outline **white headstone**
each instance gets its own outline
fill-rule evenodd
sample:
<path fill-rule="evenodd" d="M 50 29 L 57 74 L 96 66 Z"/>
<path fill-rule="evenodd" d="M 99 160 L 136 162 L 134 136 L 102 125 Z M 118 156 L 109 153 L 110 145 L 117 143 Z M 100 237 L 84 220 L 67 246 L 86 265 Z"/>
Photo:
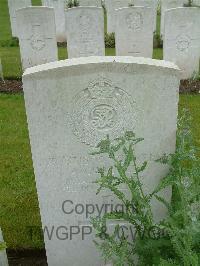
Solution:
<path fill-rule="evenodd" d="M 7 255 L 5 250 L 0 250 L 0 266 L 8 266 L 8 264 Z M 3 242 L 4 242 L 4 241 L 3 237 L 2 232 L 0 227 L 0 243 Z"/>
<path fill-rule="evenodd" d="M 32 5 L 31 2 L 31 0 L 8 0 L 8 5 L 9 9 L 10 19 L 12 34 L 13 37 L 18 37 L 18 33 L 17 29 L 18 31 L 16 20 L 16 10 L 22 8 L 27 7 Z"/>
<path fill-rule="evenodd" d="M 79 266 L 102 266 L 100 256 L 93 242 L 94 234 L 87 228 L 90 224 L 90 216 L 96 217 L 97 213 L 97 207 L 93 215 L 86 216 L 86 204 L 91 204 L 100 208 L 115 201 L 111 192 L 105 191 L 96 196 L 96 186 L 94 182 L 99 176 L 96 171 L 98 167 L 110 165 L 109 160 L 103 156 L 94 156 L 88 155 L 100 140 L 105 138 L 108 133 L 112 139 L 119 136 L 127 130 L 133 130 L 137 135 L 146 139 L 138 147 L 136 153 L 139 161 L 148 160 L 148 167 L 143 175 L 143 180 L 146 191 L 152 191 L 161 178 L 169 171 L 165 165 L 155 163 L 155 159 L 159 158 L 164 154 L 174 153 L 175 148 L 179 82 L 179 70 L 173 63 L 157 60 L 129 57 L 101 57 L 76 58 L 56 62 L 27 69 L 23 77 L 23 84 L 33 161 L 43 227 L 49 228 L 50 236 L 44 233 L 48 262 L 49 266 L 64 266 L 68 265 Z M 153 205 L 156 220 L 162 219 L 166 214 L 166 209 L 156 200 Z M 166 200 L 171 197 L 171 189 L 162 193 Z M 127 189 L 123 188 L 125 194 Z"/>
<path fill-rule="evenodd" d="M 152 10 L 152 15 L 154 23 L 154 31 L 156 31 L 157 21 L 157 12 L 158 4 L 158 0 L 134 0 L 134 6 L 139 6 L 150 7 Z"/>
<path fill-rule="evenodd" d="M 192 4 L 198 6 L 200 6 L 200 0 L 193 0 Z"/>
<path fill-rule="evenodd" d="M 164 59 L 173 62 L 177 64 L 181 70 L 181 78 L 183 79 L 191 77 L 194 73 L 199 71 L 200 49 L 200 8 L 196 7 L 190 7 L 184 8 L 177 8 L 166 11 L 165 16 L 165 22 L 164 39 L 163 37 L 164 45 L 164 50 L 163 48 L 164 55 Z"/>
<path fill-rule="evenodd" d="M 120 8 L 127 7 L 132 3 L 133 3 L 133 0 L 105 0 L 105 5 L 107 13 L 107 32 L 110 33 L 115 32 L 115 10 Z"/>
<path fill-rule="evenodd" d="M 184 4 L 188 3 L 188 0 L 161 0 L 161 27 L 160 25 L 161 35 L 165 34 L 164 33 L 164 26 L 165 16 L 165 12 L 169 9 L 180 7 L 183 7 L 184 5 Z"/>
<path fill-rule="evenodd" d="M 102 56 L 105 55 L 104 31 L 104 17 L 103 8 L 95 7 L 77 7 L 71 8 L 66 10 L 66 30 L 67 38 L 68 58 L 78 57 L 82 57 L 100 55 Z"/>
<path fill-rule="evenodd" d="M 102 5 L 102 1 L 100 0 L 79 0 L 78 3 L 79 1 L 79 6 L 90 6 L 101 7 Z"/>
<path fill-rule="evenodd" d="M 20 29 L 19 34 L 19 40 L 21 56 L 22 63 L 23 69 L 33 66 L 50 62 L 58 60 L 57 44 L 56 39 L 55 17 L 53 8 L 43 7 L 28 7 L 26 8 L 20 9 L 16 11 L 17 19 L 17 24 Z"/>
<path fill-rule="evenodd" d="M 65 16 L 66 0 L 42 0 L 42 4 L 43 6 L 52 7 L 54 8 L 55 16 L 56 28 L 57 42 L 64 42 L 66 41 L 65 26 Z"/>
<path fill-rule="evenodd" d="M 154 23 L 152 15 L 152 9 L 147 7 L 126 7 L 128 8 L 123 8 L 116 10 L 116 27 L 115 32 L 116 54 L 118 56 L 126 56 L 147 57 L 152 58 L 153 50 L 153 31 Z"/>

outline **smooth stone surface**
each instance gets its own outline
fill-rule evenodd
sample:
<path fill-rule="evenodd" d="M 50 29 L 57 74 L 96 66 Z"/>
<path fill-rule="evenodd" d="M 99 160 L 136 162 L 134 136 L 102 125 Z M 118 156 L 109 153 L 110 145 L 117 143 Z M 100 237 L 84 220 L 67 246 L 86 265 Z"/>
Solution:
<path fill-rule="evenodd" d="M 165 15 L 165 19 L 164 42 L 164 47 L 163 51 L 165 60 L 171 61 L 178 65 L 181 70 L 181 78 L 184 79 L 190 78 L 193 76 L 194 72 L 198 73 L 199 69 L 200 47 L 200 8 L 194 7 L 180 8 L 173 9 L 166 11 Z"/>
<path fill-rule="evenodd" d="M 30 7 L 21 9 L 16 12 L 18 28 L 20 28 L 19 37 L 20 50 L 23 69 L 33 66 L 41 64 L 47 63 L 58 60 L 58 55 L 56 38 L 55 17 L 53 8 L 43 7 Z"/>
<path fill-rule="evenodd" d="M 0 252 L 0 266 L 8 266 L 8 264 L 7 255 L 5 250 L 1 251 Z M 3 235 L 2 234 L 1 227 L 0 229 L 0 242 L 4 242 Z"/>
<path fill-rule="evenodd" d="M 42 4 L 43 6 L 52 7 L 54 8 L 55 15 L 56 29 L 57 42 L 64 42 L 66 41 L 65 26 L 65 16 L 66 0 L 42 0 Z"/>
<path fill-rule="evenodd" d="M 16 19 L 16 10 L 22 8 L 30 6 L 32 6 L 31 0 L 8 0 L 8 5 L 10 17 L 11 29 L 13 38 L 14 37 L 18 37 L 18 31 Z"/>
<path fill-rule="evenodd" d="M 183 5 L 188 3 L 188 0 L 161 0 L 161 27 L 160 25 L 161 35 L 165 34 L 164 33 L 164 28 L 165 16 L 165 12 L 170 9 L 180 7 L 181 7 L 185 6 Z"/>
<path fill-rule="evenodd" d="M 116 10 L 116 28 L 115 32 L 116 48 L 116 56 L 124 56 L 147 57 L 152 58 L 153 50 L 153 35 L 154 21 L 152 15 L 152 9 L 147 7 L 133 7 L 123 8 Z"/>
<path fill-rule="evenodd" d="M 193 0 L 193 5 L 200 6 L 200 1 L 198 0 Z"/>
<path fill-rule="evenodd" d="M 131 4 L 133 4 L 133 0 L 105 0 L 105 4 L 107 15 L 107 32 L 110 33 L 115 32 L 115 10 L 120 8 L 127 7 Z"/>
<path fill-rule="evenodd" d="M 77 7 L 71 8 L 66 10 L 66 30 L 67 42 L 68 58 L 80 57 L 93 56 L 105 56 L 104 29 L 104 17 L 103 8 L 99 7 Z"/>
<path fill-rule="evenodd" d="M 101 0 L 79 0 L 79 6 L 90 6 L 101 7 L 102 5 L 102 4 Z"/>
<path fill-rule="evenodd" d="M 156 31 L 157 23 L 157 12 L 158 4 L 158 0 L 134 0 L 134 6 L 139 6 L 150 7 L 152 10 L 152 15 L 154 23 L 154 31 Z"/>
<path fill-rule="evenodd" d="M 96 196 L 96 185 L 92 182 L 98 179 L 97 167 L 110 166 L 110 162 L 106 156 L 93 156 L 89 155 L 99 141 L 105 138 L 108 133 L 112 139 L 118 137 L 127 130 L 133 130 L 138 137 L 144 137 L 144 142 L 137 146 L 136 152 L 138 163 L 148 160 L 148 166 L 142 176 L 141 180 L 144 184 L 145 191 L 152 191 L 162 177 L 169 171 L 167 166 L 155 163 L 155 159 L 159 158 L 164 154 L 174 153 L 175 148 L 176 136 L 179 87 L 179 70 L 173 63 L 145 58 L 123 57 L 101 57 L 75 58 L 37 66 L 32 68 L 28 68 L 23 76 L 23 84 L 27 117 L 37 189 L 38 194 L 43 227 L 46 226 L 52 234 L 51 240 L 44 234 L 48 261 L 48 266 L 64 266 L 68 265 L 79 266 L 102 266 L 100 255 L 93 242 L 94 234 L 87 234 L 83 240 L 82 229 L 90 225 L 90 216 L 97 216 L 96 207 L 94 214 L 87 217 L 85 211 L 81 214 L 73 213 L 65 214 L 62 209 L 63 202 L 67 200 L 73 201 L 73 206 L 68 203 L 65 211 L 70 212 L 78 202 L 86 208 L 86 204 L 96 204 L 100 208 L 106 204 L 114 204 L 118 202 L 110 191 L 105 191 Z M 166 214 L 166 210 L 163 205 L 156 201 L 152 203 L 155 219 L 160 221 Z M 163 191 L 161 195 L 168 201 L 171 196 L 171 189 Z M 72 235 L 70 240 L 69 226 L 78 226 L 77 230 L 73 229 L 73 232 L 80 232 Z M 122 191 L 128 194 L 126 187 L 122 187 Z M 68 232 L 68 239 L 60 240 L 65 237 Z M 59 226 L 66 226 L 68 231 L 64 228 Z M 60 231 L 56 234 L 58 227 Z"/>

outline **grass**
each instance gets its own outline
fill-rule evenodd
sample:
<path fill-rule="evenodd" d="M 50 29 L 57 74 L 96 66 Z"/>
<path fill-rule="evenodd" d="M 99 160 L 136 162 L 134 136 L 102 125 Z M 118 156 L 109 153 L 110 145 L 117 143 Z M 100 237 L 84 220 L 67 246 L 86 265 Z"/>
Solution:
<path fill-rule="evenodd" d="M 22 69 L 20 56 L 20 52 L 19 47 L 0 47 L 0 57 L 2 62 L 3 70 L 3 74 L 5 79 L 20 79 L 22 75 Z M 64 48 L 59 48 L 58 50 L 59 58 L 62 59 L 66 59 L 67 57 L 67 50 Z"/>
<path fill-rule="evenodd" d="M 160 31 L 161 21 L 161 16 L 159 13 L 157 16 L 157 27 L 156 32 L 159 36 L 160 35 Z"/>
<path fill-rule="evenodd" d="M 25 111 L 23 96 L 19 94 L 17 95 L 12 95 L 0 94 L 0 104 L 1 108 L 0 115 L 0 130 L 1 134 L 0 145 L 0 163 L 1 167 L 0 174 L 0 223 L 5 235 L 6 241 L 9 247 L 32 247 L 36 246 L 39 247 L 39 243 L 34 243 L 29 237 L 27 230 L 27 226 L 32 225 L 40 225 L 40 219 L 34 179 L 28 134 Z"/>
<path fill-rule="evenodd" d="M 10 79 L 16 79 L 20 78 L 22 74 L 21 63 L 19 47 L 0 47 L 0 56 L 2 64 L 3 70 L 3 74 L 5 79 L 9 78 Z"/>
<path fill-rule="evenodd" d="M 29 226 L 39 226 L 41 225 L 36 191 L 31 156 L 26 119 L 23 94 L 10 95 L 0 94 L 0 104 L 1 108 L 0 115 L 0 132 L 1 136 L 0 143 L 0 162 L 1 166 L 0 175 L 0 223 L 3 230 L 8 247 L 13 248 L 43 248 L 43 241 L 38 237 L 31 239 Z M 200 148 L 200 95 L 181 95 L 180 100 L 179 109 L 180 113 L 183 108 L 188 108 L 190 111 L 193 119 L 192 128 L 196 143 Z"/>
<path fill-rule="evenodd" d="M 0 56 L 2 63 L 4 79 L 20 79 L 22 75 L 22 68 L 21 64 L 19 47 L 0 47 Z M 0 0 L 0 41 L 10 41 L 12 36 L 11 35 L 10 24 L 8 8 L 7 4 L 7 0 Z M 58 50 L 59 58 L 60 60 L 68 58 L 67 57 L 67 50 L 64 48 L 59 48 Z M 154 59 L 162 59 L 162 49 L 154 49 L 153 56 Z M 106 56 L 111 56 L 115 55 L 115 49 L 114 48 L 110 48 L 106 49 Z M 35 5 L 41 5 L 41 0 L 32 0 L 32 4 Z M 158 16 L 157 19 L 158 20 L 157 27 L 157 31 L 159 30 L 160 24 L 160 16 Z M 107 21 L 105 18 L 105 28 L 106 30 Z"/>
<path fill-rule="evenodd" d="M 7 40 L 11 38 L 11 32 L 10 25 L 9 14 L 8 9 L 7 0 L 0 0 L 0 40 Z"/>
<path fill-rule="evenodd" d="M 7 79 L 17 79 L 21 78 L 22 73 L 22 69 L 21 64 L 19 47 L 0 47 L 0 57 L 2 62 L 4 78 Z M 62 47 L 61 49 L 61 47 L 58 49 L 59 59 L 62 60 L 67 58 L 67 49 Z M 153 58 L 158 59 L 162 59 L 162 49 L 156 48 L 158 49 L 154 49 Z M 106 48 L 106 54 L 107 56 L 111 56 L 115 55 L 115 49 L 113 48 Z"/>
<path fill-rule="evenodd" d="M 200 95 L 196 95 L 184 94 L 180 96 L 179 111 L 180 115 L 183 108 L 187 108 L 190 112 L 192 116 L 193 121 L 192 122 L 192 130 L 196 146 L 200 148 L 200 109 Z"/>
<path fill-rule="evenodd" d="M 41 6 L 42 5 L 41 0 L 32 0 L 32 5 L 35 6 Z"/>

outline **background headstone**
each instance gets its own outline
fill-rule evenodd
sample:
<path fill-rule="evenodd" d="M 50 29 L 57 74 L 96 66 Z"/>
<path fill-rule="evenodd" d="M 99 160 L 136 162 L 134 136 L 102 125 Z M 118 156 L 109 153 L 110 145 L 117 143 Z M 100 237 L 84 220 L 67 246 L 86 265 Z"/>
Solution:
<path fill-rule="evenodd" d="M 54 8 L 55 15 L 56 29 L 57 42 L 64 42 L 66 41 L 65 26 L 65 9 L 67 5 L 66 2 L 66 0 L 42 0 L 42 4 L 43 6 L 52 7 Z"/>
<path fill-rule="evenodd" d="M 115 32 L 115 10 L 120 8 L 127 7 L 131 4 L 133 4 L 133 0 L 106 0 L 104 1 L 107 14 L 107 32 L 110 33 Z"/>
<path fill-rule="evenodd" d="M 31 0 L 8 0 L 8 4 L 10 17 L 11 26 L 12 34 L 13 37 L 18 37 L 18 30 L 16 20 L 16 10 L 22 8 L 27 7 L 32 5 Z"/>
<path fill-rule="evenodd" d="M 154 22 L 154 31 L 156 31 L 157 21 L 157 12 L 158 4 L 158 0 L 134 0 L 134 6 L 139 6 L 150 7 L 152 10 L 152 14 Z"/>
<path fill-rule="evenodd" d="M 104 17 L 103 8 L 99 7 L 78 7 L 74 8 L 66 9 L 66 30 L 67 40 L 68 58 L 78 57 L 82 57 L 100 55 L 105 55 L 104 31 Z"/>
<path fill-rule="evenodd" d="M 137 147 L 136 152 L 138 163 L 148 160 L 148 166 L 143 175 L 142 180 L 144 184 L 145 192 L 153 190 L 161 178 L 167 174 L 169 168 L 164 165 L 154 162 L 164 154 L 173 153 L 175 149 L 176 137 L 179 82 L 179 70 L 173 63 L 151 59 L 128 57 L 101 57 L 76 58 L 52 63 L 27 69 L 23 77 L 23 84 L 33 161 L 43 227 L 48 228 L 49 232 L 53 232 L 50 240 L 45 232 L 44 236 L 49 266 L 64 266 L 68 265 L 79 266 L 85 265 L 90 266 L 98 266 L 102 263 L 98 252 L 93 242 L 94 234 L 82 235 L 83 228 L 90 225 L 90 218 L 86 216 L 85 211 L 77 213 L 65 214 L 80 203 L 85 209 L 86 204 L 97 204 L 100 209 L 103 204 L 116 203 L 111 192 L 105 191 L 96 196 L 96 186 L 94 182 L 98 177 L 97 168 L 110 165 L 109 160 L 102 155 L 96 156 L 89 155 L 98 142 L 109 134 L 111 138 L 119 137 L 127 130 L 133 130 L 140 137 L 144 137 L 144 142 Z M 166 208 L 156 200 L 152 204 L 156 222 L 166 216 Z M 160 195 L 169 201 L 171 195 L 171 189 L 163 191 Z M 73 207 L 69 202 L 63 213 L 63 204 L 70 200 L 73 202 Z M 73 230 L 74 234 L 70 237 L 71 226 L 77 226 Z M 128 189 L 124 188 L 122 192 L 126 193 Z M 97 216 L 96 210 L 93 216 Z"/>
<path fill-rule="evenodd" d="M 193 0 L 193 5 L 200 6 L 200 0 Z"/>
<path fill-rule="evenodd" d="M 33 66 L 50 62 L 58 60 L 57 44 L 56 39 L 55 17 L 53 8 L 43 7 L 29 7 L 21 9 L 16 11 L 17 19 L 17 23 L 19 30 L 20 28 L 19 35 L 19 40 L 21 56 L 22 63 L 23 69 Z"/>
<path fill-rule="evenodd" d="M 116 27 L 115 32 L 116 54 L 118 56 L 123 56 L 127 55 L 130 56 L 143 57 L 147 57 L 152 58 L 153 50 L 153 36 L 154 20 L 152 16 L 152 9 L 147 7 L 137 7 L 133 7 L 123 8 L 116 10 Z"/>
<path fill-rule="evenodd" d="M 7 255 L 5 250 L 3 250 L 1 251 L 0 249 L 0 266 L 8 266 L 8 264 Z M 0 242 L 4 242 L 3 235 L 2 234 L 1 227 L 0 229 Z"/>
<path fill-rule="evenodd" d="M 181 70 L 181 79 L 191 78 L 194 73 L 199 71 L 200 49 L 200 8 L 194 7 L 189 8 L 189 7 L 177 8 L 166 11 L 165 16 L 165 20 L 164 39 L 163 37 L 164 45 L 163 53 L 164 55 L 164 60 L 167 60 L 173 62 L 178 65 Z"/>
<path fill-rule="evenodd" d="M 164 26 L 165 16 L 165 12 L 169 9 L 180 7 L 183 7 L 185 3 L 186 5 L 188 2 L 188 0 L 162 0 L 161 3 L 161 27 L 160 25 L 161 35 L 165 34 L 164 33 Z"/>
<path fill-rule="evenodd" d="M 79 6 L 90 6 L 101 7 L 102 5 L 102 1 L 100 0 L 79 0 Z"/>

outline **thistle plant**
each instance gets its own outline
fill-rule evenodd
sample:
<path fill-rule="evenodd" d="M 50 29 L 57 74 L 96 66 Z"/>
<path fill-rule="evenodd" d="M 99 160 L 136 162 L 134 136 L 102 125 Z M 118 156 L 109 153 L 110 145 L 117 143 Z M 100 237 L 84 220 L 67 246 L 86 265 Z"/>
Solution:
<path fill-rule="evenodd" d="M 106 189 L 112 192 L 115 196 L 126 208 L 126 212 L 115 211 L 105 214 L 101 217 L 93 218 L 92 223 L 95 230 L 97 239 L 95 243 L 106 261 L 112 261 L 112 264 L 117 266 L 130 265 L 173 265 L 196 266 L 200 265 L 200 198 L 199 194 L 200 188 L 200 161 L 197 156 L 198 152 L 193 144 L 188 115 L 185 111 L 183 116 L 179 121 L 177 135 L 177 148 L 175 154 L 165 155 L 156 162 L 159 163 L 169 165 L 169 171 L 167 176 L 163 178 L 154 190 L 150 193 L 144 193 L 144 186 L 141 181 L 141 175 L 148 165 L 146 161 L 138 166 L 135 150 L 136 145 L 142 141 L 142 138 L 137 138 L 133 132 L 127 132 L 122 136 L 112 141 L 109 136 L 98 144 L 97 150 L 91 154 L 104 154 L 114 163 L 108 168 L 103 168 L 97 169 L 100 177 L 96 182 L 99 186 L 97 194 Z M 113 220 L 126 222 L 135 227 L 135 240 L 129 240 L 124 233 L 118 234 L 120 226 L 116 225 L 113 233 L 108 233 L 106 226 L 109 220 Z M 154 222 L 151 204 L 151 199 L 155 199 L 162 203 L 168 210 L 169 216 L 157 223 Z M 172 187 L 173 191 L 172 201 L 168 202 L 160 196 L 160 192 L 168 187 Z M 130 193 L 124 193 L 121 189 L 122 185 L 126 187 Z M 152 231 L 152 228 L 157 229 Z"/>

